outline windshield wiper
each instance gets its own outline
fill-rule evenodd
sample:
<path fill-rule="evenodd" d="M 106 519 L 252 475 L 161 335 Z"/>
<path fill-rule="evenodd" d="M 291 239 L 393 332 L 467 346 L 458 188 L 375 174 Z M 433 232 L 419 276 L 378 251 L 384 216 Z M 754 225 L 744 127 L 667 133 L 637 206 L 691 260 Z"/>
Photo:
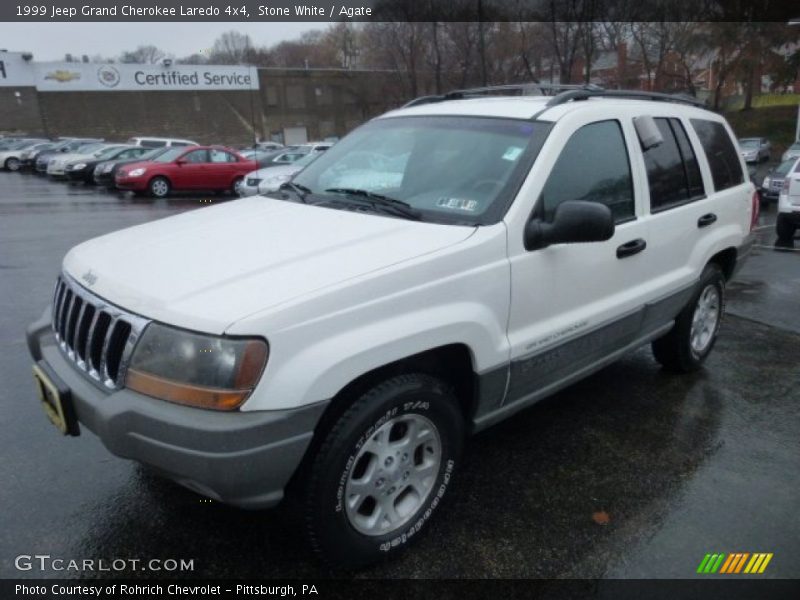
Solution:
<path fill-rule="evenodd" d="M 354 188 L 329 188 L 324 191 L 330 193 L 343 194 L 363 198 L 374 208 L 379 209 L 387 209 L 394 214 L 400 216 L 410 219 L 417 220 L 421 219 L 421 213 L 416 209 L 406 202 L 362 189 Z"/>
<path fill-rule="evenodd" d="M 299 198 L 301 202 L 305 203 L 307 202 L 306 198 L 309 194 L 313 193 L 312 190 L 305 186 L 289 181 L 280 185 L 278 189 L 280 190 L 289 189 L 293 191 Z"/>

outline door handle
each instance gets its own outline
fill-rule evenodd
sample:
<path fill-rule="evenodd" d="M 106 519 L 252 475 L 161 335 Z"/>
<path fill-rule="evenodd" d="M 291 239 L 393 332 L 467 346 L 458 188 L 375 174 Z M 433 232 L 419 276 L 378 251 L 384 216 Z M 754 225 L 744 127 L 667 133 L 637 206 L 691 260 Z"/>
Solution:
<path fill-rule="evenodd" d="M 620 259 L 637 254 L 646 248 L 646 240 L 639 238 L 621 245 L 617 248 L 616 253 L 617 258 Z"/>
<path fill-rule="evenodd" d="M 717 216 L 713 213 L 709 213 L 702 216 L 698 219 L 697 224 L 698 228 L 706 227 L 712 224 L 717 221 Z"/>

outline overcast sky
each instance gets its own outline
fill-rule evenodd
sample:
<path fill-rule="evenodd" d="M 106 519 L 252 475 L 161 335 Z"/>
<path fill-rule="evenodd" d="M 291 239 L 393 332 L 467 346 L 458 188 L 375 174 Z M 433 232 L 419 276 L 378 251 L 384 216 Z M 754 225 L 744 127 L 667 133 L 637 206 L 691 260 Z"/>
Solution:
<path fill-rule="evenodd" d="M 250 35 L 254 45 L 269 45 L 299 36 L 304 31 L 327 28 L 327 23 L 308 22 L 302 23 L 287 22 L 277 23 L 164 23 L 135 22 L 103 23 L 6 23 L 0 23 L 0 47 L 12 51 L 28 51 L 33 53 L 35 61 L 52 61 L 63 60 L 65 54 L 116 57 L 126 50 L 133 50 L 140 45 L 154 45 L 177 57 L 183 57 L 210 48 L 219 35 L 231 29 Z"/>

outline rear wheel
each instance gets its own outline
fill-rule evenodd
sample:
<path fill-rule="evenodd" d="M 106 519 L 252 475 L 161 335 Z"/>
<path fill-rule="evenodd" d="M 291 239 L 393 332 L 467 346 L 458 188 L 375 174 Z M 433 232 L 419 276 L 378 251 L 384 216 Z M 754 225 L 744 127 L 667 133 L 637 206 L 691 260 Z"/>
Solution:
<path fill-rule="evenodd" d="M 150 180 L 148 187 L 150 194 L 154 197 L 159 198 L 163 198 L 169 195 L 170 189 L 170 183 L 166 178 L 158 176 Z"/>
<path fill-rule="evenodd" d="M 793 239 L 795 234 L 796 226 L 788 220 L 782 212 L 777 215 L 776 226 L 776 232 L 778 239 L 782 242 L 787 243 L 793 241 Z"/>
<path fill-rule="evenodd" d="M 362 566 L 398 553 L 418 536 L 442 501 L 461 453 L 464 435 L 464 421 L 452 388 L 443 382 L 425 374 L 408 374 L 391 377 L 360 396 L 330 428 L 309 464 L 303 490 L 307 531 L 312 546 L 328 564 L 350 568 Z"/>
<path fill-rule="evenodd" d="M 18 171 L 20 167 L 20 163 L 18 158 L 14 157 L 9 157 L 5 162 L 5 168 L 10 171 Z"/>
<path fill-rule="evenodd" d="M 705 267 L 697 290 L 690 301 L 678 316 L 672 329 L 665 335 L 652 343 L 652 350 L 657 361 L 666 369 L 678 372 L 689 372 L 699 368 L 710 353 L 716 341 L 724 309 L 724 300 L 725 282 L 721 269 L 713 262 Z"/>

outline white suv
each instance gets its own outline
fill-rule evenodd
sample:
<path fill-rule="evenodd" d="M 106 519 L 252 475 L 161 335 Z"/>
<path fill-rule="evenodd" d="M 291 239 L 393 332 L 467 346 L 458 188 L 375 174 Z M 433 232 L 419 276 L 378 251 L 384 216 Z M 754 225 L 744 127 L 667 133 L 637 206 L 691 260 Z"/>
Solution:
<path fill-rule="evenodd" d="M 715 344 L 724 305 L 725 286 L 749 252 L 758 199 L 724 118 L 669 96 L 577 89 L 551 96 L 493 96 L 485 90 L 423 99 L 364 124 L 324 153 L 272 197 L 252 197 L 137 226 L 82 243 L 66 255 L 50 309 L 27 331 L 36 379 L 46 412 L 62 432 L 75 435 L 85 425 L 115 454 L 141 462 L 207 497 L 250 509 L 274 506 L 288 493 L 305 514 L 311 545 L 332 564 L 357 566 L 400 551 L 426 528 L 459 468 L 464 437 L 500 421 L 649 342 L 663 367 L 680 372 L 699 368 Z"/>
<path fill-rule="evenodd" d="M 776 221 L 776 233 L 780 242 L 785 244 L 793 242 L 796 230 L 800 225 L 800 158 L 795 158 L 794 163 L 788 169 L 778 196 L 778 209 Z"/>

